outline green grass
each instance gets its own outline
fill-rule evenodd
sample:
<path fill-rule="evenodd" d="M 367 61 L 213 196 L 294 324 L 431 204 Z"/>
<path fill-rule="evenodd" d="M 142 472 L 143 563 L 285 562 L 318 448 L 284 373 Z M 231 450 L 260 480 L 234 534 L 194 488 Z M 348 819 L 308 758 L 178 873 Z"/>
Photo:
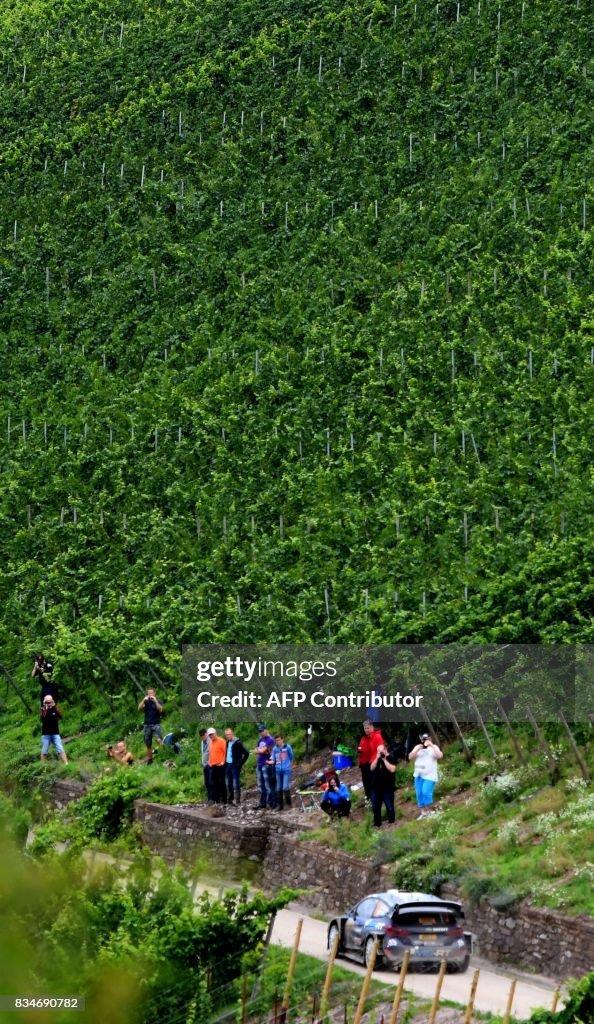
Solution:
<path fill-rule="evenodd" d="M 471 901 L 483 896 L 502 906 L 527 897 L 535 904 L 560 909 L 566 912 L 594 914 L 594 872 L 591 841 L 594 818 L 594 791 L 585 785 L 566 751 L 561 760 L 561 780 L 555 785 L 546 784 L 546 764 L 526 734 L 521 741 L 528 754 L 529 765 L 521 770 L 509 762 L 509 752 L 502 748 L 500 762 L 516 781 L 515 795 L 494 800 L 481 780 L 488 770 L 481 738 L 476 738 L 477 761 L 469 767 L 454 747 L 446 749 L 444 781 L 437 790 L 440 813 L 427 821 L 400 820 L 396 830 L 374 830 L 368 815 L 364 820 L 324 825 L 304 835 L 304 839 L 374 859 L 377 863 L 393 864 L 393 881 L 396 886 L 437 892 L 445 881 L 454 881 Z M 398 771 L 397 804 L 411 800 L 410 769 Z M 589 766 L 594 769 L 594 749 L 590 743 L 587 755 Z"/>

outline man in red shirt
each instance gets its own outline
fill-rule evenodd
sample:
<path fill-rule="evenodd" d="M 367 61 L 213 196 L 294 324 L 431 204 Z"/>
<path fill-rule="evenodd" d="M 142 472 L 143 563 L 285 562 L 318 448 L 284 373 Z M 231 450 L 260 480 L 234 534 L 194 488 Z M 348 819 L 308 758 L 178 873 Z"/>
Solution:
<path fill-rule="evenodd" d="M 363 724 L 363 730 L 364 734 L 361 739 L 358 746 L 358 764 L 361 772 L 361 776 L 365 794 L 365 802 L 371 801 L 372 779 L 371 763 L 375 760 L 378 747 L 383 744 L 384 740 L 380 729 L 375 726 L 370 720 L 366 720 Z"/>

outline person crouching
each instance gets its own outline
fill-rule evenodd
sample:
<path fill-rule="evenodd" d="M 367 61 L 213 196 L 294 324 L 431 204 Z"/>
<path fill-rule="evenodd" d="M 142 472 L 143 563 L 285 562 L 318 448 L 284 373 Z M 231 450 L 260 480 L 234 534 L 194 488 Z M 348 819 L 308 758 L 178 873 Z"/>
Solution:
<path fill-rule="evenodd" d="M 346 784 L 340 782 L 336 777 L 331 777 L 328 783 L 328 787 L 320 804 L 321 808 L 330 818 L 339 817 L 346 817 L 350 816 L 351 806 L 350 791 Z"/>

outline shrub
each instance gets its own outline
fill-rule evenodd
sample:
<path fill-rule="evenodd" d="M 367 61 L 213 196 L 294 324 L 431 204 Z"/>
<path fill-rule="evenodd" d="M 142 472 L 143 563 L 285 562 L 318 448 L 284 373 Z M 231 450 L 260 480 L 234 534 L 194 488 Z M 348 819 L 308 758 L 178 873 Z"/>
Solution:
<path fill-rule="evenodd" d="M 519 794 L 521 786 L 519 777 L 514 772 L 507 772 L 496 776 L 488 782 L 483 791 L 483 799 L 487 812 L 491 811 L 501 804 L 516 799 Z"/>
<path fill-rule="evenodd" d="M 548 812 L 538 816 L 533 823 L 534 832 L 547 842 L 553 839 L 555 835 L 556 827 L 558 823 L 558 816 L 553 812 Z"/>
<path fill-rule="evenodd" d="M 570 996 L 565 1005 L 560 1011 L 554 1013 L 546 1010 L 536 1010 L 530 1018 L 529 1024 L 590 1024 L 594 1019 L 594 971 L 570 986 Z"/>
<path fill-rule="evenodd" d="M 499 830 L 498 834 L 498 838 L 501 843 L 506 846 L 511 847 L 517 846 L 520 826 L 518 820 L 514 818 L 504 823 Z"/>
<path fill-rule="evenodd" d="M 31 823 L 31 816 L 29 812 L 26 808 L 16 808 L 7 798 L 0 794 L 0 832 L 3 831 L 11 837 L 17 846 L 24 847 L 27 838 Z"/>
<path fill-rule="evenodd" d="M 81 834 L 87 839 L 96 839 L 111 840 L 117 838 L 132 822 L 134 801 L 141 796 L 143 789 L 142 781 L 133 771 L 117 769 L 112 773 L 106 773 L 97 779 L 85 795 L 76 804 L 76 817 Z"/>
<path fill-rule="evenodd" d="M 587 783 L 582 776 L 575 776 L 567 779 L 565 783 L 565 789 L 568 794 L 578 793 L 582 794 L 587 787 Z"/>
<path fill-rule="evenodd" d="M 473 905 L 477 905 L 483 901 L 492 902 L 493 899 L 502 895 L 504 891 L 500 883 L 495 877 L 471 873 L 463 878 L 462 889 L 464 897 Z"/>
<path fill-rule="evenodd" d="M 395 851 L 397 857 L 393 877 L 396 886 L 405 889 L 424 890 L 437 894 L 444 883 L 453 879 L 460 873 L 460 866 L 457 860 L 455 845 L 448 836 L 442 837 L 438 835 L 426 839 L 406 852 L 402 851 L 400 855 Z"/>
<path fill-rule="evenodd" d="M 513 909 L 517 904 L 521 897 L 519 893 L 509 890 L 504 889 L 487 897 L 487 901 L 492 908 L 501 913 Z"/>

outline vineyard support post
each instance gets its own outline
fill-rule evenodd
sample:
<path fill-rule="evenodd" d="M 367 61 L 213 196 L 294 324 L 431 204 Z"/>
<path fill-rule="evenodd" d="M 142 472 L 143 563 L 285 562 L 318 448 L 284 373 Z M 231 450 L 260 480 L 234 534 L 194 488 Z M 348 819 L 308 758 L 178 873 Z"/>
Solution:
<path fill-rule="evenodd" d="M 404 955 L 400 970 L 398 982 L 395 993 L 390 1015 L 389 1024 L 396 1024 L 406 976 L 410 960 L 410 951 L 406 950 Z"/>
<path fill-rule="evenodd" d="M 590 782 L 591 778 L 588 768 L 581 754 L 564 714 L 562 710 L 559 710 L 557 714 L 565 730 L 584 779 L 587 783 Z"/>
<path fill-rule="evenodd" d="M 526 761 L 525 757 L 513 731 L 510 721 L 504 709 L 498 700 L 496 706 L 498 712 L 501 716 L 506 726 L 516 753 L 516 755 L 520 764 L 525 765 Z"/>
<path fill-rule="evenodd" d="M 363 1015 L 368 992 L 379 946 L 379 938 L 376 938 L 374 943 L 361 990 L 357 1007 L 353 1021 L 353 1024 L 361 1024 L 361 1020 Z"/>
<path fill-rule="evenodd" d="M 299 918 L 297 924 L 285 988 L 281 1006 L 281 1011 L 280 1024 L 286 1023 L 292 984 L 295 970 L 303 923 L 303 918 Z"/>
<path fill-rule="evenodd" d="M 472 694 L 469 694 L 469 701 L 475 713 L 480 726 L 484 735 L 492 757 L 496 760 L 498 758 L 484 721 L 481 715 L 477 704 Z"/>

